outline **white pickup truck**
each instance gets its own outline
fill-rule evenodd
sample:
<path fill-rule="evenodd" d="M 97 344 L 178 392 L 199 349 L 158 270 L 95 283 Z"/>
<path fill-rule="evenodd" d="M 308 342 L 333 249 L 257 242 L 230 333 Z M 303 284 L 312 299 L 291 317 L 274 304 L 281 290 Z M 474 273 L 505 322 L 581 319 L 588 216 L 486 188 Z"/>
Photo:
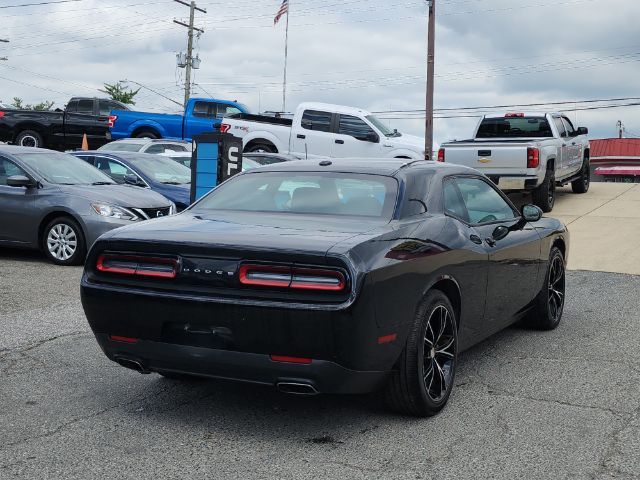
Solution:
<path fill-rule="evenodd" d="M 238 114 L 225 117 L 220 128 L 222 133 L 228 133 L 243 139 L 244 152 L 257 152 L 290 153 L 307 157 L 362 158 L 398 158 L 423 159 L 425 144 L 423 138 L 400 133 L 387 127 L 383 122 L 367 111 L 351 107 L 318 103 L 301 103 L 297 109 L 293 119 L 277 118 L 271 116 L 244 114 Z"/>
<path fill-rule="evenodd" d="M 588 191 L 590 180 L 590 146 L 587 137 L 588 129 L 584 127 L 575 128 L 567 116 L 559 113 L 508 113 L 500 115 L 488 115 L 483 117 L 476 128 L 473 139 L 443 143 L 438 153 L 438 161 L 468 166 L 479 170 L 493 180 L 502 190 L 509 191 L 531 190 L 534 203 L 545 212 L 550 212 L 555 202 L 555 187 L 571 183 L 574 193 L 584 193 Z"/>

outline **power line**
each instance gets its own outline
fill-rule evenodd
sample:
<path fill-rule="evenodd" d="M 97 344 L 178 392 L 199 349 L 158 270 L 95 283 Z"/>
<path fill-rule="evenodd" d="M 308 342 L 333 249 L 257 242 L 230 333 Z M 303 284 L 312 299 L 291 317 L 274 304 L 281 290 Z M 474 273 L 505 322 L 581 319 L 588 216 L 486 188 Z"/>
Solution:
<path fill-rule="evenodd" d="M 12 5 L 4 6 L 0 6 L 0 9 L 17 8 L 23 7 L 36 6 L 54 4 L 68 3 L 75 2 L 79 2 L 83 0 L 55 0 L 53 1 L 48 1 L 36 3 L 32 3 Z"/>

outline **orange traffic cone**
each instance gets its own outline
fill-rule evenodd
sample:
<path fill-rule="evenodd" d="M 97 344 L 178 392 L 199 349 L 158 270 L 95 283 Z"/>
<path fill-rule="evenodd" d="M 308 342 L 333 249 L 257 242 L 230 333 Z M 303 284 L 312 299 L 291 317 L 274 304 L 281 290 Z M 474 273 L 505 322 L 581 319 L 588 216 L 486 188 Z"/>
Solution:
<path fill-rule="evenodd" d="M 86 151 L 90 150 L 89 149 L 88 141 L 86 133 L 83 135 L 81 150 Z"/>

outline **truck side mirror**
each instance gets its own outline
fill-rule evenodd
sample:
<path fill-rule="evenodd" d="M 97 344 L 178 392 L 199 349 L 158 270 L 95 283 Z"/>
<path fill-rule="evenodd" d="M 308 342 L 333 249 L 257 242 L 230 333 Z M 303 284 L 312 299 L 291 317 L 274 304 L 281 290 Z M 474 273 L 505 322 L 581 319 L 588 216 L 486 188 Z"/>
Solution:
<path fill-rule="evenodd" d="M 577 135 L 587 135 L 588 133 L 589 132 L 587 127 L 578 127 L 576 131 L 577 133 Z"/>
<path fill-rule="evenodd" d="M 379 139 L 380 141 L 378 134 L 372 131 L 373 132 L 368 132 L 364 139 L 366 141 L 374 143 L 379 143 Z"/>
<path fill-rule="evenodd" d="M 6 181 L 7 186 L 16 187 L 24 187 L 28 188 L 34 186 L 34 184 L 32 180 L 26 176 L 22 175 L 14 175 L 7 178 Z"/>

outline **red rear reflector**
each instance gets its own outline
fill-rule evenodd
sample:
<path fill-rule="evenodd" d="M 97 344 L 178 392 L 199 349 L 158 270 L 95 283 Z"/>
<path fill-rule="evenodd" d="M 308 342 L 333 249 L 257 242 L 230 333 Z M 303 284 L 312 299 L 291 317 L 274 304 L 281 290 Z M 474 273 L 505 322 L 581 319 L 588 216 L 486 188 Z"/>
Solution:
<path fill-rule="evenodd" d="M 289 363 L 304 364 L 311 364 L 313 359 L 309 358 L 305 358 L 288 356 L 274 355 L 270 355 L 270 359 L 275 362 Z"/>
<path fill-rule="evenodd" d="M 540 165 L 539 149 L 537 148 L 532 147 L 528 147 L 527 150 L 527 168 L 536 168 Z"/>
<path fill-rule="evenodd" d="M 176 259 L 169 258 L 136 256 L 112 254 L 100 254 L 97 260 L 96 269 L 101 272 L 162 278 L 176 278 L 178 267 L 178 263 Z"/>
<path fill-rule="evenodd" d="M 110 115 L 108 118 L 108 126 L 109 128 L 113 128 L 117 120 L 118 116 L 116 115 Z"/>
<path fill-rule="evenodd" d="M 444 148 L 440 148 L 438 152 L 437 161 L 440 162 L 445 162 L 445 150 Z"/>
<path fill-rule="evenodd" d="M 391 334 L 379 337 L 378 340 L 378 344 L 390 343 L 391 342 L 395 341 L 397 337 L 397 334 L 393 333 L 395 334 Z"/>
<path fill-rule="evenodd" d="M 335 291 L 340 291 L 345 288 L 346 282 L 344 275 L 340 272 L 332 270 L 310 269 L 294 268 L 292 280 L 290 286 L 293 289 L 312 290 Z"/>
<path fill-rule="evenodd" d="M 223 124 L 225 123 L 221 124 L 220 129 L 221 133 L 227 133 L 230 129 L 231 126 L 228 124 Z"/>
<path fill-rule="evenodd" d="M 288 287 L 291 283 L 291 268 L 284 266 L 254 265 L 246 264 L 240 266 L 239 273 L 239 279 L 241 284 L 255 286 L 278 287 Z"/>
<path fill-rule="evenodd" d="M 519 117 L 517 118 L 524 117 L 524 113 L 507 113 L 505 116 L 505 118 L 512 118 Z"/>
<path fill-rule="evenodd" d="M 114 335 L 110 335 L 109 337 L 111 341 L 126 343 L 131 343 L 129 344 L 137 343 L 139 339 L 138 338 L 121 336 Z"/>
<path fill-rule="evenodd" d="M 0 118 L 4 116 L 6 112 L 2 111 L 0 111 Z"/>

